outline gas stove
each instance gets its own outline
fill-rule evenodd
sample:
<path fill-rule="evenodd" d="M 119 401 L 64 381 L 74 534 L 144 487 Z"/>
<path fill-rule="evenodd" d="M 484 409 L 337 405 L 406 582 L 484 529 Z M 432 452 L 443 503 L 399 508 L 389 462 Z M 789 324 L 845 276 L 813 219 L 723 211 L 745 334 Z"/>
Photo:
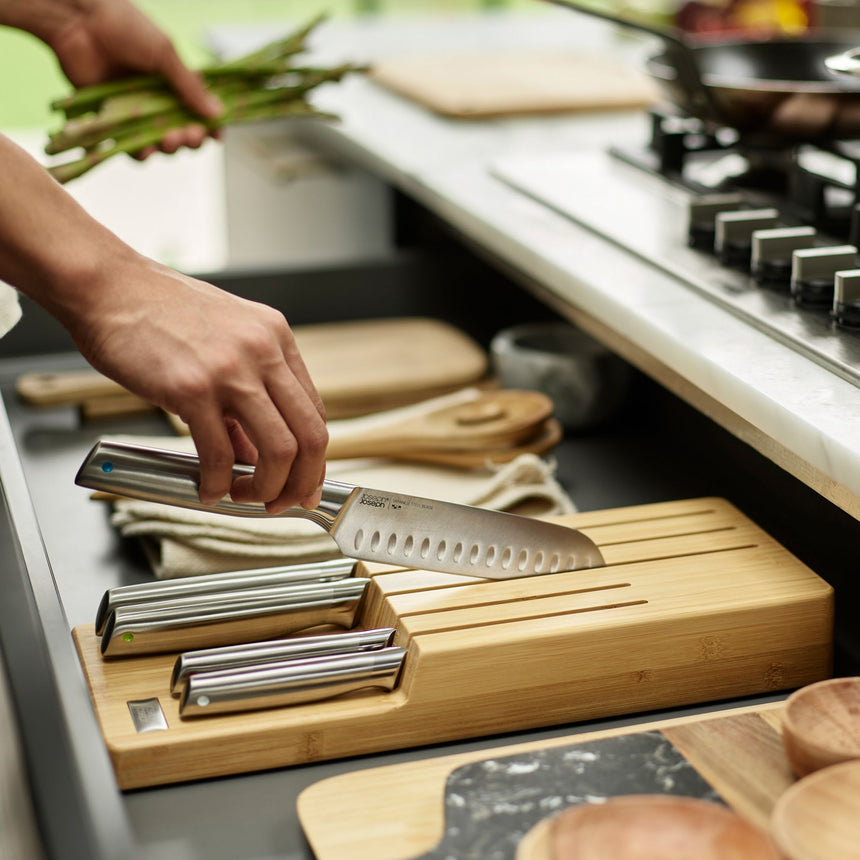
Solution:
<path fill-rule="evenodd" d="M 860 142 L 837 142 L 824 148 L 801 145 L 778 149 L 746 145 L 731 129 L 707 129 L 696 119 L 655 111 L 652 115 L 652 133 L 648 145 L 508 158 L 494 165 L 493 174 L 502 181 L 679 279 L 682 283 L 752 325 L 860 387 L 860 200 L 858 196 Z"/>

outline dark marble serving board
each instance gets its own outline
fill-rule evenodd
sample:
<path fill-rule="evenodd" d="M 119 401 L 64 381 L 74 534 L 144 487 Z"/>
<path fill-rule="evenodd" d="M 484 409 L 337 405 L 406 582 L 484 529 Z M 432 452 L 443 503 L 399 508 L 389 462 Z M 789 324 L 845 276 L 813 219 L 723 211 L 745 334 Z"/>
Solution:
<path fill-rule="evenodd" d="M 613 796 L 636 794 L 660 794 L 684 796 L 722 802 L 720 797 L 662 732 L 650 731 L 474 762 L 453 770 L 446 782 L 444 800 L 445 825 L 443 838 L 433 850 L 423 856 L 420 860 L 513 860 L 518 844 L 528 831 L 541 820 L 579 803 L 599 803 Z"/>

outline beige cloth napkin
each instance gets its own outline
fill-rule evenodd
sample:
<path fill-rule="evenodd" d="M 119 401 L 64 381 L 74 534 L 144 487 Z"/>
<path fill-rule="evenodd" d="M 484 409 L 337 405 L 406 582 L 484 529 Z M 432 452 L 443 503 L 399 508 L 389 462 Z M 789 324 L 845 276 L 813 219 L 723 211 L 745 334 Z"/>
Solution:
<path fill-rule="evenodd" d="M 0 282 L 0 337 L 4 336 L 19 320 L 21 316 L 21 308 L 17 291 L 4 282 Z"/>
<path fill-rule="evenodd" d="M 112 520 L 123 536 L 141 538 L 156 577 L 165 579 L 208 573 L 323 560 L 342 556 L 333 540 L 320 527 L 305 519 L 280 517 L 253 519 L 191 510 L 144 501 L 116 500 Z M 459 470 L 442 466 L 403 463 L 374 459 L 334 461 L 327 465 L 328 478 L 353 484 L 540 517 L 559 515 L 576 511 L 572 501 L 554 477 L 554 465 L 528 453 L 496 469 Z M 138 443 L 178 450 L 194 450 L 190 439 L 134 437 Z"/>

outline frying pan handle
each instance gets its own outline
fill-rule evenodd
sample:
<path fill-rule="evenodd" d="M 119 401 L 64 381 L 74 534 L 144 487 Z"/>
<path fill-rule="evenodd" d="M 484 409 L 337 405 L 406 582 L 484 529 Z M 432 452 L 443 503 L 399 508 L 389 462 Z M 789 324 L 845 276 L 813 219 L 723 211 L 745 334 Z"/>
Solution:
<path fill-rule="evenodd" d="M 692 111 L 697 117 L 723 122 L 721 115 L 710 91 L 703 82 L 696 54 L 684 37 L 682 31 L 674 29 L 664 29 L 597 9 L 574 0 L 544 0 L 546 1 L 615 24 L 623 28 L 635 30 L 657 38 L 663 42 L 666 55 L 677 75 L 678 82 L 688 101 Z"/>
<path fill-rule="evenodd" d="M 860 48 L 855 48 L 825 59 L 825 65 L 830 71 L 842 74 L 856 77 L 860 77 Z"/>

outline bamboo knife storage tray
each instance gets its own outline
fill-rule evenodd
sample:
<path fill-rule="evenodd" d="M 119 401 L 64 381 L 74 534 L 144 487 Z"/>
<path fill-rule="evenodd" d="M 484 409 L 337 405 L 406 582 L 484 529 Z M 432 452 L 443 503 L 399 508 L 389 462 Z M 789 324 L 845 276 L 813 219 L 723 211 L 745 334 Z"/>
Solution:
<path fill-rule="evenodd" d="M 558 521 L 582 530 L 598 544 L 607 562 L 604 568 L 500 581 L 409 570 L 379 571 L 359 566 L 358 574 L 373 576 L 358 627 L 396 627 L 395 644 L 408 648 L 400 681 L 393 692 L 368 690 L 325 701 L 247 713 L 181 720 L 169 687 L 174 654 L 103 660 L 93 625 L 77 626 L 73 632 L 100 724 L 121 788 L 128 789 L 238 773 L 794 688 L 831 675 L 833 602 L 831 587 L 724 499 L 704 498 L 568 515 Z M 137 733 L 127 702 L 158 698 L 168 728 Z"/>

